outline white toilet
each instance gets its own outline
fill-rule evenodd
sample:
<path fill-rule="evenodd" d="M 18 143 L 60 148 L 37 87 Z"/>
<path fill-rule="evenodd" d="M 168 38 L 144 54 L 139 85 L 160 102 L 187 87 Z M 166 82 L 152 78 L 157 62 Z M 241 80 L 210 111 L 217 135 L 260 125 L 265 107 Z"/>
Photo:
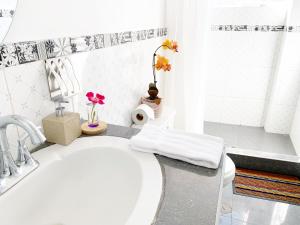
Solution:
<path fill-rule="evenodd" d="M 223 192 L 227 192 L 227 195 L 222 198 L 222 215 L 228 214 L 232 212 L 232 190 L 229 186 L 232 182 L 235 176 L 236 169 L 235 166 L 234 162 L 231 159 L 231 158 L 226 155 L 224 161 L 224 169 L 223 188 Z M 228 185 L 228 189 L 227 187 Z M 228 194 L 229 192 L 229 196 Z"/>
<path fill-rule="evenodd" d="M 232 183 L 233 179 L 234 179 L 236 170 L 234 162 L 226 155 L 225 158 L 225 163 L 224 174 L 223 183 L 223 187 L 225 187 L 229 184 Z"/>

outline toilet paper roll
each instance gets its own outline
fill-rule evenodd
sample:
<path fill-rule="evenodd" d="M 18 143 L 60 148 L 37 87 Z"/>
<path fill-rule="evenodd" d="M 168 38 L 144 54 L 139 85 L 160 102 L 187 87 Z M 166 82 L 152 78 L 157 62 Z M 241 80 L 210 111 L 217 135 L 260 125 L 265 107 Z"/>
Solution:
<path fill-rule="evenodd" d="M 154 110 L 149 106 L 145 104 L 140 104 L 132 113 L 132 119 L 135 124 L 139 125 L 143 125 L 149 121 L 154 119 Z"/>

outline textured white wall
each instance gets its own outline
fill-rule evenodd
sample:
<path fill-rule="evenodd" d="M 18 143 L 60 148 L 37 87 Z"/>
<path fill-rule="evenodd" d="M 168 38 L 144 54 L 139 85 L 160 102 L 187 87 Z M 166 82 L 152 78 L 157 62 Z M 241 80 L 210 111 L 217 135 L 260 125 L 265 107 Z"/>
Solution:
<path fill-rule="evenodd" d="M 274 74 L 274 79 L 272 84 L 272 88 L 270 94 L 270 101 L 268 107 L 266 111 L 265 122 L 264 127 L 267 132 L 277 133 L 288 134 L 290 133 L 294 115 L 300 90 L 300 61 L 298 55 L 300 50 L 300 46 L 299 42 L 300 34 L 298 33 L 285 33 L 285 37 L 283 39 L 283 43 L 281 53 L 276 65 L 277 67 Z"/>
<path fill-rule="evenodd" d="M 299 40 L 300 36 L 299 32 L 286 32 L 283 36 L 280 50 L 275 67 L 272 85 L 270 89 L 270 97 L 269 102 L 266 108 L 265 122 L 264 126 L 266 131 L 276 133 L 288 134 L 290 133 L 294 115 L 297 104 L 297 100 L 300 92 L 300 66 L 299 68 L 300 61 L 298 56 L 300 49 Z M 300 5 L 299 1 L 295 1 L 290 6 L 286 21 L 286 26 L 295 26 L 300 24 L 300 19 L 299 15 Z"/>
<path fill-rule="evenodd" d="M 292 141 L 295 149 L 298 156 L 300 156 L 300 98 L 299 98 L 297 107 L 295 112 L 294 119 L 293 121 L 291 130 L 290 135 Z"/>
<path fill-rule="evenodd" d="M 12 26 L 6 38 L 6 42 L 27 41 L 68 36 L 68 37 L 99 33 L 147 29 L 151 28 L 164 27 L 164 1 L 158 0 L 140 1 L 136 0 L 126 1 L 119 0 L 105 1 L 92 0 L 76 1 L 67 0 L 61 1 L 57 0 L 31 1 L 20 0 L 16 15 Z M 152 71 L 151 67 L 153 50 L 161 43 L 162 39 L 158 38 L 97 50 L 92 52 L 80 53 L 71 56 L 77 75 L 81 78 L 84 92 L 91 90 L 101 92 L 107 97 L 106 104 L 100 112 L 100 118 L 111 123 L 126 125 L 130 125 L 130 111 L 138 105 L 139 98 L 147 92 L 147 84 L 152 78 Z M 43 61 L 30 63 L 7 68 L 0 70 L 0 115 L 13 114 L 20 114 L 27 117 L 35 123 L 40 124 L 42 118 L 54 111 L 54 104 L 50 100 Z M 13 146 L 19 134 L 12 127 L 9 134 L 10 142 Z M 79 98 L 80 103 L 78 109 L 85 116 L 84 96 Z"/>
<path fill-rule="evenodd" d="M 0 20 L 0 41 L 1 43 L 7 33 L 12 21 L 12 17 L 1 17 Z M 0 9 L 11 10 L 15 10 L 17 4 L 17 0 L 1 0 L 0 3 Z"/>
<path fill-rule="evenodd" d="M 256 126 L 263 126 L 265 105 L 267 97 L 269 82 L 273 73 L 273 64 L 276 59 L 276 53 L 280 44 L 281 32 L 238 32 L 212 31 L 209 52 L 209 62 L 207 83 L 205 119 L 207 121 L 241 125 Z M 277 25 L 284 24 L 285 12 L 281 7 L 218 7 L 213 9 L 212 24 L 235 25 Z"/>
<path fill-rule="evenodd" d="M 126 1 L 118 0 L 44 0 L 19 0 L 16 14 L 9 32 L 5 39 L 6 42 L 13 42 L 63 37 L 66 36 L 77 36 L 100 33 L 108 33 L 132 30 L 138 30 L 158 27 L 162 25 L 164 5 L 164 0 L 128 0 Z"/>
<path fill-rule="evenodd" d="M 292 142 L 293 143 L 297 154 L 300 156 L 300 79 L 300 62 L 299 58 L 300 44 L 299 45 L 300 34 L 298 33 L 291 36 L 292 41 L 288 48 L 287 52 L 289 52 L 291 56 L 289 57 L 291 62 L 290 65 L 285 68 L 290 69 L 294 71 L 293 73 L 296 78 L 297 75 L 298 81 L 298 82 L 292 84 L 293 89 L 291 90 L 294 94 L 293 102 L 297 102 L 297 97 L 298 99 L 297 107 L 295 107 L 295 112 L 293 122 L 292 122 L 290 135 Z M 291 24 L 300 24 L 300 1 L 294 0 L 293 5 L 291 12 L 290 21 Z M 287 91 L 288 94 L 291 91 Z"/>
<path fill-rule="evenodd" d="M 90 91 L 99 91 L 107 97 L 105 105 L 101 107 L 99 114 L 100 118 L 108 122 L 127 126 L 131 125 L 131 112 L 139 104 L 140 96 L 147 96 L 148 84 L 153 81 L 151 64 L 152 60 L 152 55 L 155 48 L 160 45 L 163 39 L 159 38 L 149 41 L 131 43 L 130 47 L 123 45 L 116 48 L 107 48 L 100 51 L 96 51 L 86 54 L 85 60 L 83 60 L 76 55 L 72 56 L 72 61 L 75 62 L 79 60 L 82 64 L 82 73 L 78 72 L 81 78 L 81 83 L 83 87 L 83 93 Z M 84 118 L 86 118 L 86 98 L 84 94 L 79 99 L 79 111 Z M 162 81 L 160 78 L 165 74 L 158 74 L 158 85 L 162 87 Z M 160 87 L 161 92 L 163 91 Z"/>

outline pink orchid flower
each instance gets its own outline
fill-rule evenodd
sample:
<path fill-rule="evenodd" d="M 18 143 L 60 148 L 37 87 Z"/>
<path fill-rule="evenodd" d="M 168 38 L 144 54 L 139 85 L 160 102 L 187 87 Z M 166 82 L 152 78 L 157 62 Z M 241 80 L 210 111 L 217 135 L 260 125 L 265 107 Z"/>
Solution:
<path fill-rule="evenodd" d="M 88 92 L 86 95 L 86 96 L 91 103 L 95 105 L 98 104 L 105 104 L 103 100 L 105 99 L 105 96 L 104 96 L 100 94 L 96 93 L 96 95 L 92 92 Z"/>

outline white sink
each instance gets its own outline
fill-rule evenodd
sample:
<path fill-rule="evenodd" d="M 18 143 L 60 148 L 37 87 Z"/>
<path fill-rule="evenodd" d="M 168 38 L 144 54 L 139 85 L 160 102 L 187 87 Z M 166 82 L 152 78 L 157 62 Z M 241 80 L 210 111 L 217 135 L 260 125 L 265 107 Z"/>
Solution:
<path fill-rule="evenodd" d="M 107 136 L 103 137 L 92 137 L 76 139 L 70 146 L 54 145 L 32 154 L 40 163 L 39 167 L 20 182 L 0 197 L 0 224 L 7 225 L 150 225 L 154 218 L 160 199 L 162 188 L 162 177 L 160 165 L 153 155 L 131 151 L 127 139 Z"/>

